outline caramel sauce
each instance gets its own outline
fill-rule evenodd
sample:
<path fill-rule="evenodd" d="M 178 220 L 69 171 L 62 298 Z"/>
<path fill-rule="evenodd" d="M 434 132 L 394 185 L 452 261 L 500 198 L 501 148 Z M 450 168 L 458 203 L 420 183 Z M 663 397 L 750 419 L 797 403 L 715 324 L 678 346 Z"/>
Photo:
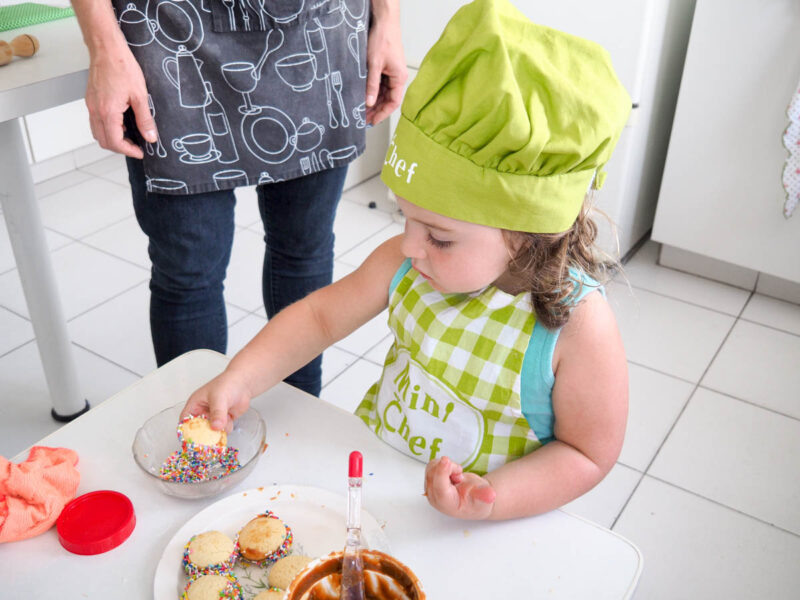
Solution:
<path fill-rule="evenodd" d="M 425 600 L 425 595 L 417 578 L 406 566 L 387 554 L 373 550 L 366 550 L 361 552 L 364 568 L 365 600 Z M 286 600 L 339 600 L 341 588 L 341 574 L 343 554 L 338 552 L 314 561 L 296 577 L 287 591 Z"/>

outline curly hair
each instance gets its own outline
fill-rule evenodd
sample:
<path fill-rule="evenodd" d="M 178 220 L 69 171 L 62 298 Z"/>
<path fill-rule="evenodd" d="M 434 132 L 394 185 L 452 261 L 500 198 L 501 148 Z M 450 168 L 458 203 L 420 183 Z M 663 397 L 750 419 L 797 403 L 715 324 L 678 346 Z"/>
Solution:
<path fill-rule="evenodd" d="M 565 232 L 553 234 L 532 233 L 504 230 L 507 245 L 519 248 L 509 263 L 509 272 L 521 284 L 521 289 L 530 291 L 533 307 L 538 321 L 549 329 L 557 329 L 565 325 L 575 304 L 568 300 L 585 284 L 575 281 L 570 275 L 570 268 L 585 274 L 601 284 L 607 283 L 620 266 L 619 262 L 600 250 L 595 245 L 598 229 L 590 214 L 594 209 L 592 205 L 593 196 L 589 193 L 573 226 Z"/>

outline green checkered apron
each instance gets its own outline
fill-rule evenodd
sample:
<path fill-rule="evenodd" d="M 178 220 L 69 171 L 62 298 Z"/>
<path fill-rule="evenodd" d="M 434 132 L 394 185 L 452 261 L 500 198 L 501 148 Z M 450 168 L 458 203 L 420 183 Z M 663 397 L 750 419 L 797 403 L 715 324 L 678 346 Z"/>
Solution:
<path fill-rule="evenodd" d="M 408 269 L 391 294 L 389 305 L 389 325 L 396 338 L 387 355 L 381 379 L 370 388 L 355 412 L 386 443 L 425 463 L 443 454 L 458 462 L 468 471 L 483 474 L 542 446 L 522 412 L 520 395 L 523 360 L 534 328 L 535 318 L 528 294 L 510 295 L 492 286 L 472 294 L 440 294 L 415 269 Z"/>

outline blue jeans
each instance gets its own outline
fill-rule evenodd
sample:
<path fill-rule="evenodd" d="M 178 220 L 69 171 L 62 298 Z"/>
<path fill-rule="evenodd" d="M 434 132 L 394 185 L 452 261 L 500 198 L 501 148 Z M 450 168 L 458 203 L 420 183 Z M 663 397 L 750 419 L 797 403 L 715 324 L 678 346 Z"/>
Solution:
<path fill-rule="evenodd" d="M 148 251 L 152 265 L 150 287 L 150 326 L 156 360 L 159 366 L 190 350 L 206 348 L 225 353 L 227 348 L 227 320 L 223 292 L 225 276 L 233 242 L 235 197 L 232 190 L 175 196 L 147 192 L 142 161 L 128 158 L 127 162 L 135 212 L 141 228 L 149 239 Z M 333 223 L 348 167 L 339 167 L 288 181 L 257 186 L 259 210 L 264 224 L 266 246 L 263 265 L 262 292 L 267 315 L 272 317 L 283 308 L 332 281 L 334 236 Z M 287 378 L 286 382 L 314 395 L 319 395 L 321 387 L 321 355 Z"/>

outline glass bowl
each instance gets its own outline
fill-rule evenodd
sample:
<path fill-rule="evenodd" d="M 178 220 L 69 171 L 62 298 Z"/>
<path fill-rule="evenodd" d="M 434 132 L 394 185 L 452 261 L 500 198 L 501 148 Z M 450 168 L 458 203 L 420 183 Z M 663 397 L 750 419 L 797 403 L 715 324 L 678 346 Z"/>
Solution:
<path fill-rule="evenodd" d="M 259 413 L 251 407 L 240 417 L 234 421 L 233 429 L 228 435 L 228 445 L 239 450 L 238 458 L 241 467 L 236 471 L 216 479 L 198 482 L 181 482 L 164 480 L 159 475 L 163 463 L 170 455 L 181 447 L 177 434 L 178 420 L 185 403 L 181 403 L 164 410 L 149 418 L 136 433 L 132 447 L 133 456 L 138 465 L 164 493 L 181 498 L 197 499 L 215 495 L 244 480 L 253 469 L 263 453 L 266 433 L 266 426 Z"/>

